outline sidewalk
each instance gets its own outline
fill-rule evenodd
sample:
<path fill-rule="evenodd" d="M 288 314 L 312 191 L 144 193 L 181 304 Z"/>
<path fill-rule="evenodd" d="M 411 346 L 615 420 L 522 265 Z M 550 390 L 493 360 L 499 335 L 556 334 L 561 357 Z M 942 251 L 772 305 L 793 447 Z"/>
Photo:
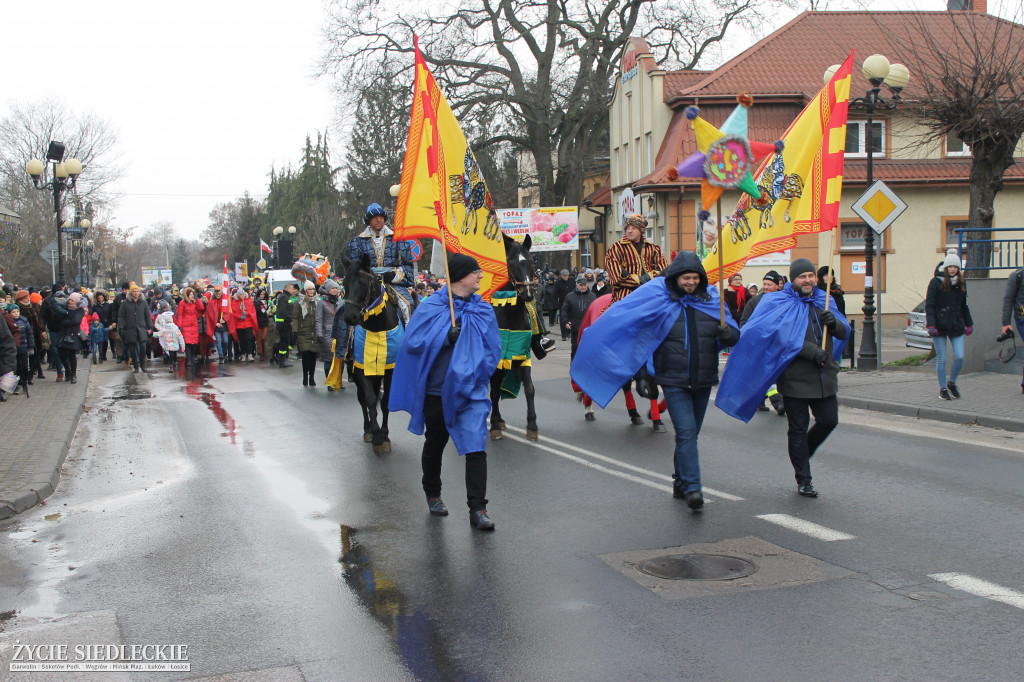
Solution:
<path fill-rule="evenodd" d="M 1021 377 L 1007 374 L 984 372 L 962 375 L 957 383 L 962 395 L 960 400 L 943 401 L 938 397 L 939 386 L 933 365 L 919 368 L 887 368 L 874 372 L 844 371 L 840 373 L 838 398 L 840 405 L 932 420 L 997 428 L 1013 431 L 1024 431 L 1024 395 L 1021 391 Z"/>
<path fill-rule="evenodd" d="M 89 381 L 90 362 L 79 357 L 77 384 L 56 383 L 56 371 L 44 371 L 46 379 L 35 379 L 35 383 L 29 387 L 30 397 L 8 395 L 6 402 L 0 404 L 0 432 L 5 435 L 0 441 L 0 521 L 34 506 L 53 493 L 60 479 L 61 467 L 65 459 L 82 411 Z"/>

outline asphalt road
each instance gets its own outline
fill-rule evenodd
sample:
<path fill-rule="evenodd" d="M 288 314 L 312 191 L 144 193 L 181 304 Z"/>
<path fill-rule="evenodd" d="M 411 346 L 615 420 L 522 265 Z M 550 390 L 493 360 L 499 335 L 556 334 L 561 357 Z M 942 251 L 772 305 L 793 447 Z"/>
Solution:
<path fill-rule="evenodd" d="M 393 416 L 393 453 L 376 457 L 365 443 L 354 389 L 335 394 L 301 387 L 298 370 L 245 365 L 190 382 L 154 369 L 151 380 L 133 389 L 122 370 L 94 372 L 89 402 L 65 468 L 66 478 L 48 503 L 0 526 L 0 650 L 14 638 L 50 641 L 88 637 L 101 644 L 188 644 L 190 673 L 151 673 L 153 680 L 248 673 L 245 679 L 606 680 L 637 679 L 1020 679 L 1024 670 L 1019 644 L 1024 620 L 1024 565 L 1019 560 L 1024 529 L 1024 440 L 1012 434 L 842 410 L 840 426 L 812 462 L 819 499 L 798 498 L 785 450 L 785 418 L 761 412 L 748 426 L 710 409 L 700 440 L 707 509 L 695 515 L 670 494 L 672 436 L 629 424 L 620 398 L 588 424 L 568 388 L 566 352 L 559 351 L 536 366 L 541 441 L 525 441 L 523 401 L 502 405 L 510 430 L 489 448 L 489 505 L 496 532 L 476 532 L 467 521 L 462 462 L 449 447 L 442 473 L 450 517 L 429 517 L 419 482 L 421 439 L 406 432 L 406 415 Z M 662 580 L 636 570 L 644 559 L 685 553 L 714 553 L 746 558 L 758 568 L 751 576 L 725 581 Z"/>

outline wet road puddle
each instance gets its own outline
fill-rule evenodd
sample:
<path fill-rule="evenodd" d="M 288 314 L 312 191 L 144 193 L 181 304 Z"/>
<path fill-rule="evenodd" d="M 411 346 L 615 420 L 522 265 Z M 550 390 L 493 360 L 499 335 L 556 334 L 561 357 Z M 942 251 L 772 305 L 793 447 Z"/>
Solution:
<path fill-rule="evenodd" d="M 344 524 L 340 524 L 341 555 L 339 559 L 346 584 L 353 590 L 369 613 L 388 630 L 404 662 L 416 679 L 425 680 L 443 679 L 464 680 L 479 679 L 475 675 L 461 668 L 445 648 L 442 638 L 425 610 L 417 608 L 402 592 L 395 581 L 374 564 L 369 551 L 358 539 L 358 529 Z"/>
<path fill-rule="evenodd" d="M 238 444 L 237 436 L 238 426 L 235 420 L 223 406 L 218 398 L 218 392 L 210 386 L 206 378 L 187 381 L 182 388 L 183 393 L 190 398 L 198 400 L 207 406 L 218 421 L 225 429 L 220 435 L 229 439 L 232 444 Z M 256 452 L 253 444 L 245 454 L 251 456 Z M 245 441 L 251 445 L 252 441 Z"/>

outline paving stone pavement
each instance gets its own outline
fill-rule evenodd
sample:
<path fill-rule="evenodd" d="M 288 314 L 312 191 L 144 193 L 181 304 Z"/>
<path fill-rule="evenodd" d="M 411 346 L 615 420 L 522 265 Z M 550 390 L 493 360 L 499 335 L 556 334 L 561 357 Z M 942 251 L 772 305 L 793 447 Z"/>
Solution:
<path fill-rule="evenodd" d="M 0 404 L 0 481 L 0 519 L 5 519 L 32 507 L 53 493 L 60 479 L 61 467 L 65 459 L 82 411 L 88 386 L 90 365 L 86 359 L 79 358 L 77 383 L 57 383 L 55 371 L 44 371 L 45 379 L 36 378 L 29 388 L 29 397 L 8 395 L 6 402 Z"/>
<path fill-rule="evenodd" d="M 926 367 L 907 369 L 887 368 L 874 372 L 844 371 L 840 373 L 838 398 L 840 405 L 926 419 L 964 424 L 973 423 L 983 426 L 1015 431 L 1024 431 L 1024 395 L 1021 388 L 1021 377 L 1009 374 L 982 372 L 962 375 L 957 382 L 962 399 L 946 401 L 939 398 L 939 386 L 934 367 Z"/>

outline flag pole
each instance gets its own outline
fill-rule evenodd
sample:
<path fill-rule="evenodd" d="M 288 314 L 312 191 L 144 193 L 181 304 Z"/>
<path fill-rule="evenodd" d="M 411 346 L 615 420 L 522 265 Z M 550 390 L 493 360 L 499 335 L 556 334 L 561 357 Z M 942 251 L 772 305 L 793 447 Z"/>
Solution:
<path fill-rule="evenodd" d="M 447 283 L 446 288 L 448 292 L 448 300 L 452 327 L 456 326 L 454 310 L 453 296 L 451 286 L 452 284 L 450 275 L 448 259 L 447 255 L 448 251 L 445 234 L 445 226 L 442 217 L 441 207 L 439 201 L 435 201 L 435 211 L 437 214 L 442 244 L 445 252 L 444 256 L 445 278 Z"/>
<path fill-rule="evenodd" d="M 828 269 L 825 274 L 826 284 L 826 294 L 825 311 L 829 311 L 831 296 L 831 285 L 833 278 L 833 265 L 836 240 L 836 235 L 837 227 L 833 227 L 831 231 L 831 242 Z M 825 350 L 828 337 L 828 327 L 823 330 L 821 349 Z"/>
<path fill-rule="evenodd" d="M 717 225 L 717 233 L 718 268 L 720 296 L 720 325 L 726 326 L 725 315 L 724 286 L 724 257 L 722 245 L 723 232 L 722 225 L 721 198 L 716 203 Z"/>

